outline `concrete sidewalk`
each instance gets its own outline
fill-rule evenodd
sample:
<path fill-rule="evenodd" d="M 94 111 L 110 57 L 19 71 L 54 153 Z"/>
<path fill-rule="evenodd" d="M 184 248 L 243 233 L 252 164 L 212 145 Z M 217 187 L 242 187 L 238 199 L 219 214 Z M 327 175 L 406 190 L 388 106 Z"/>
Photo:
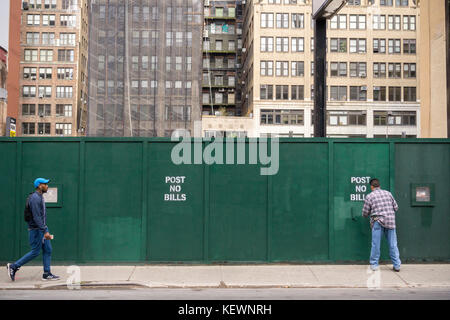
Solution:
<path fill-rule="evenodd" d="M 141 265 L 119 266 L 79 266 L 81 287 L 112 286 L 121 286 L 126 285 L 153 288 L 204 288 L 208 287 L 225 288 L 257 288 L 278 287 L 311 288 L 414 288 L 422 287 L 426 288 L 435 287 L 448 288 L 450 293 L 450 264 L 403 264 L 400 273 L 392 271 L 392 265 L 380 265 L 380 269 L 376 272 L 370 271 L 367 265 L 272 265 L 206 265 L 193 266 L 179 265 Z M 67 289 L 67 279 L 72 276 L 68 272 L 68 266 L 52 266 L 52 273 L 61 276 L 61 281 L 42 281 L 42 266 L 24 266 L 16 273 L 16 281 L 12 282 L 7 274 L 5 264 L 0 274 L 0 289 L 41 289 L 56 288 Z"/>

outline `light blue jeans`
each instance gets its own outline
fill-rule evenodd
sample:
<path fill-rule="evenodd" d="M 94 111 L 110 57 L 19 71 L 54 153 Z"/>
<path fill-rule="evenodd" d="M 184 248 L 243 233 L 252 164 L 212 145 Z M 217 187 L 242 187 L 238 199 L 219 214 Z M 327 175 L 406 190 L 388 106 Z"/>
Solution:
<path fill-rule="evenodd" d="M 372 234 L 372 244 L 370 258 L 370 264 L 373 268 L 378 267 L 379 260 L 380 254 L 380 249 L 381 239 L 383 234 L 387 239 L 389 248 L 389 252 L 393 265 L 395 269 L 400 269 L 401 263 L 398 249 L 397 244 L 396 229 L 389 229 L 382 227 L 377 221 L 373 223 Z"/>
<path fill-rule="evenodd" d="M 44 272 L 46 273 L 50 272 L 50 268 L 52 248 L 50 240 L 43 240 L 44 232 L 38 229 L 29 229 L 29 242 L 31 247 L 31 251 L 14 263 L 13 267 L 20 267 L 24 265 L 38 256 L 42 248 L 43 254 L 43 262 Z"/>

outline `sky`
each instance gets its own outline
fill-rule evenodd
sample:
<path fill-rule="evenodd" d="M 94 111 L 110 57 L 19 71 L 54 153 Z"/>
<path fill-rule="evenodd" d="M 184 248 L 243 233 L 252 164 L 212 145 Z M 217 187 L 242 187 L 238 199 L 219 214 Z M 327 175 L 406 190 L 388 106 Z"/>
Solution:
<path fill-rule="evenodd" d="M 8 50 L 8 45 L 9 25 L 9 1 L 11 0 L 0 0 L 0 46 L 1 46 Z"/>

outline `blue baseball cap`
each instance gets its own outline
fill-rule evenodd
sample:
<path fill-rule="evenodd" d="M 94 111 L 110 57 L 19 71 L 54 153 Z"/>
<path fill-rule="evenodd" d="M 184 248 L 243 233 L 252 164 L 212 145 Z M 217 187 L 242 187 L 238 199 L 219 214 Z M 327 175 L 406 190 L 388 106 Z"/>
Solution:
<path fill-rule="evenodd" d="M 38 178 L 34 181 L 34 187 L 36 188 L 41 184 L 46 184 L 50 182 L 50 179 Z"/>

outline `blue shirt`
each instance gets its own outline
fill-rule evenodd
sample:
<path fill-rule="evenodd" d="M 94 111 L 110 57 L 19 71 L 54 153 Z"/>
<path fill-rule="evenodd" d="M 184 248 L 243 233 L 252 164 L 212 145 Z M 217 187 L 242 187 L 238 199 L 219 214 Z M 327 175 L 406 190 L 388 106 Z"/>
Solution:
<path fill-rule="evenodd" d="M 39 229 L 44 232 L 48 231 L 46 224 L 46 208 L 44 199 L 42 194 L 36 191 L 30 196 L 29 200 L 29 204 L 33 217 L 28 223 L 30 229 Z"/>

